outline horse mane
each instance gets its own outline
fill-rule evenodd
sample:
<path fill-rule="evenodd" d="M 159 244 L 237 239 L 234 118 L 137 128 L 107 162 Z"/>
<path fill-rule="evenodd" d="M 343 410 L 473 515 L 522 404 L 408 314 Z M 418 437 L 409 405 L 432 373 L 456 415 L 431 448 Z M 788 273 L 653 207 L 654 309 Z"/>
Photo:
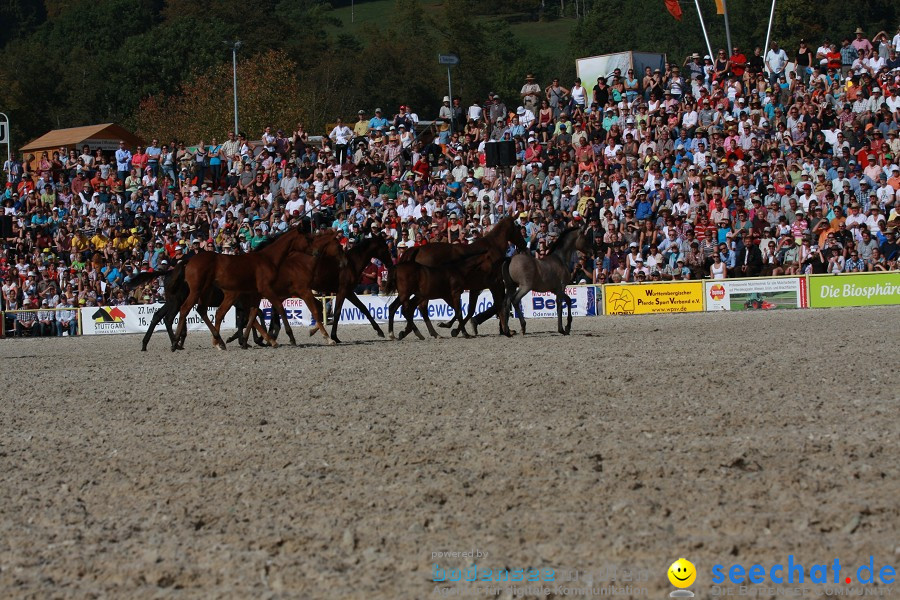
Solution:
<path fill-rule="evenodd" d="M 564 241 L 572 232 L 576 232 L 581 228 L 577 227 L 569 227 L 563 231 L 555 241 L 547 248 L 546 255 L 550 255 L 563 245 Z"/>
<path fill-rule="evenodd" d="M 496 237 L 500 235 L 501 226 L 505 221 L 510 224 L 506 226 L 515 226 L 515 220 L 512 216 L 507 216 L 502 218 L 486 233 L 482 237 L 482 239 L 487 238 L 491 238 Z"/>
<path fill-rule="evenodd" d="M 297 235 L 306 235 L 299 231 L 299 225 L 291 226 L 285 231 L 274 236 L 268 237 L 256 248 L 249 253 L 257 252 L 266 248 L 274 244 L 292 232 L 296 232 Z M 334 235 L 334 229 L 329 228 L 319 232 L 323 235 L 328 234 Z"/>
<path fill-rule="evenodd" d="M 278 234 L 274 236 L 268 237 L 254 249 L 250 252 L 253 253 L 258 252 L 272 245 L 293 230 L 289 228 L 287 231 Z"/>

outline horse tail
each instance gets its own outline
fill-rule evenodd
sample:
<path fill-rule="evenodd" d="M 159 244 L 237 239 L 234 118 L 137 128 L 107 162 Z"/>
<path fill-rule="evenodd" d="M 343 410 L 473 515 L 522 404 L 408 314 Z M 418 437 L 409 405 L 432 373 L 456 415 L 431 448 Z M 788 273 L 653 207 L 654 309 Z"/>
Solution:
<path fill-rule="evenodd" d="M 510 268 L 511 258 L 505 258 L 501 266 L 501 271 L 505 286 L 506 286 L 507 290 L 514 289 L 515 287 L 515 283 L 512 278 L 510 272 Z"/>
<path fill-rule="evenodd" d="M 147 283 L 155 280 L 160 277 L 167 277 L 173 270 L 145 272 L 140 273 L 125 283 L 125 288 L 128 290 L 132 290 Z"/>
<path fill-rule="evenodd" d="M 177 265 L 168 272 L 170 276 L 166 281 L 166 289 L 167 293 L 171 292 L 176 293 L 184 287 L 186 286 L 185 275 L 186 260 L 175 264 Z"/>

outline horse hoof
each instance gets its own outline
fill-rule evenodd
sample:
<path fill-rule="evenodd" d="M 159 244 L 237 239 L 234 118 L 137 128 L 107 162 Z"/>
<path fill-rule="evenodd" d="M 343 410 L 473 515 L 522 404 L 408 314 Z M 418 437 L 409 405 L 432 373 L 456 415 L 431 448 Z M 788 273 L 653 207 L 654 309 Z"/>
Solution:
<path fill-rule="evenodd" d="M 396 341 L 397 339 L 393 333 L 392 332 L 389 336 L 389 339 L 392 341 Z"/>
<path fill-rule="evenodd" d="M 278 343 L 273 341 L 271 345 L 272 348 L 278 348 L 279 346 L 279 344 Z"/>
<path fill-rule="evenodd" d="M 310 338 L 311 337 L 313 336 L 318 332 L 318 328 L 314 327 L 310 329 L 308 334 Z"/>
<path fill-rule="evenodd" d="M 451 331 L 451 336 L 454 337 L 454 338 L 458 336 L 460 332 L 459 329 L 455 329 Z M 467 335 L 466 337 L 468 337 Z"/>
<path fill-rule="evenodd" d="M 384 338 L 385 336 L 384 332 L 382 330 L 379 329 L 375 331 L 379 338 Z"/>
<path fill-rule="evenodd" d="M 396 339 L 396 341 L 401 341 L 406 336 L 406 332 L 401 332 L 398 336 L 397 338 L 394 338 L 393 334 L 391 335 L 391 339 Z"/>
<path fill-rule="evenodd" d="M 146 352 L 147 350 L 147 348 L 146 347 L 142 347 L 141 350 L 142 352 Z"/>
<path fill-rule="evenodd" d="M 330 338 L 326 338 L 326 344 L 330 346 L 332 346 L 336 345 L 336 341 Z"/>

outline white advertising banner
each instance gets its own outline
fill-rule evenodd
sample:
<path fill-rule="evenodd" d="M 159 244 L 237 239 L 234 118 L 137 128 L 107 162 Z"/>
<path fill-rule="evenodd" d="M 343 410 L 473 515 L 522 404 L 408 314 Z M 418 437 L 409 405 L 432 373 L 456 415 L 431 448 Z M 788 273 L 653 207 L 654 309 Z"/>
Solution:
<path fill-rule="evenodd" d="M 160 304 L 92 307 L 80 308 L 83 335 L 100 335 L 124 333 L 144 333 Z M 550 293 L 531 292 L 524 297 L 521 304 L 527 318 L 556 318 L 556 297 Z M 595 305 L 596 286 L 569 286 L 567 292 L 573 301 L 572 316 L 592 316 L 596 314 Z M 298 298 L 289 298 L 283 303 L 292 327 L 310 326 L 313 322 L 312 314 L 304 301 Z M 360 299 L 378 323 L 388 323 L 389 307 L 397 296 L 360 295 Z M 367 324 L 368 320 L 360 310 L 345 300 L 341 313 L 341 324 Z M 433 320 L 445 320 L 454 317 L 454 310 L 442 300 L 432 300 L 429 304 L 429 317 Z M 490 291 L 483 291 L 476 300 L 476 315 L 493 306 Z M 206 325 L 193 309 L 188 316 L 188 331 L 206 331 Z M 235 329 L 235 309 L 231 308 L 222 323 L 225 329 Z M 272 309 L 269 301 L 263 300 L 259 306 L 267 320 L 271 318 Z M 462 295 L 462 309 L 464 313 L 469 310 L 468 291 Z M 333 297 L 328 297 L 327 302 L 330 324 L 333 310 Z M 207 309 L 210 320 L 214 319 L 216 308 Z M 394 319 L 398 323 L 404 319 L 399 309 Z M 159 331 L 164 329 L 164 323 L 160 322 L 154 330 Z M 417 309 L 414 314 L 414 319 L 423 320 Z"/>
<path fill-rule="evenodd" d="M 292 328 L 302 326 L 310 326 L 313 322 L 312 313 L 303 300 L 298 298 L 288 298 L 282 303 Z M 272 304 L 267 300 L 263 299 L 260 303 L 260 308 L 265 318 L 267 323 L 270 322 L 272 314 Z M 321 304 L 319 308 L 321 311 Z"/>
<path fill-rule="evenodd" d="M 526 295 L 521 303 L 526 318 L 553 318 L 557 317 L 555 296 L 550 293 L 533 292 Z M 595 306 L 596 286 L 569 286 L 566 291 L 573 301 L 572 312 L 573 316 L 592 316 L 596 314 Z M 388 321 L 390 304 L 397 296 L 383 296 L 361 295 L 360 299 L 372 315 L 376 322 L 383 323 Z M 442 300 L 431 300 L 429 304 L 429 318 L 433 320 L 443 320 L 453 318 L 454 310 Z M 350 324 L 365 324 L 369 322 L 359 309 L 345 301 L 341 311 L 341 323 Z M 485 311 L 493 305 L 491 293 L 484 290 L 476 300 L 475 314 Z M 469 306 L 469 295 L 466 291 L 462 297 L 462 312 L 467 313 Z M 417 309 L 414 314 L 414 319 L 419 320 L 423 318 Z M 402 320 L 402 314 L 398 311 L 395 317 L 395 322 Z M 331 307 L 329 298 L 329 313 L 331 313 Z"/>
<path fill-rule="evenodd" d="M 79 308 L 83 335 L 101 335 L 131 333 L 145 333 L 156 310 L 162 306 L 161 304 L 149 304 L 145 305 L 137 305 L 90 307 Z M 187 327 L 189 331 L 201 330 L 209 331 L 200 317 L 193 308 L 187 318 Z M 233 307 L 226 315 L 222 325 L 223 329 L 235 329 L 235 312 Z M 213 321 L 217 308 L 208 309 L 209 319 Z M 165 329 L 165 322 L 160 321 L 154 331 L 160 331 Z M 173 327 L 177 327 L 179 321 L 177 317 Z"/>
<path fill-rule="evenodd" d="M 722 280 L 704 281 L 707 311 L 767 310 L 789 308 L 803 308 L 808 306 L 806 284 L 805 278 L 800 277 L 789 277 L 785 278 Z"/>

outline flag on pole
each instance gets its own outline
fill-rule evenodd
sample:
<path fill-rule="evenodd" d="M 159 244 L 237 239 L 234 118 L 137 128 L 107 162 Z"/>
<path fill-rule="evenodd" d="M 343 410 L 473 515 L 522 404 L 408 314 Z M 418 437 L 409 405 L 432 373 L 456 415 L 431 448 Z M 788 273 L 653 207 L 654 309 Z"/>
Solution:
<path fill-rule="evenodd" d="M 679 4 L 678 0 L 665 0 L 666 8 L 674 18 L 680 21 L 682 18 L 682 11 Z"/>
<path fill-rule="evenodd" d="M 717 9 L 717 14 L 719 15 L 723 15 L 725 14 L 722 0 L 715 0 L 716 5 Z"/>

